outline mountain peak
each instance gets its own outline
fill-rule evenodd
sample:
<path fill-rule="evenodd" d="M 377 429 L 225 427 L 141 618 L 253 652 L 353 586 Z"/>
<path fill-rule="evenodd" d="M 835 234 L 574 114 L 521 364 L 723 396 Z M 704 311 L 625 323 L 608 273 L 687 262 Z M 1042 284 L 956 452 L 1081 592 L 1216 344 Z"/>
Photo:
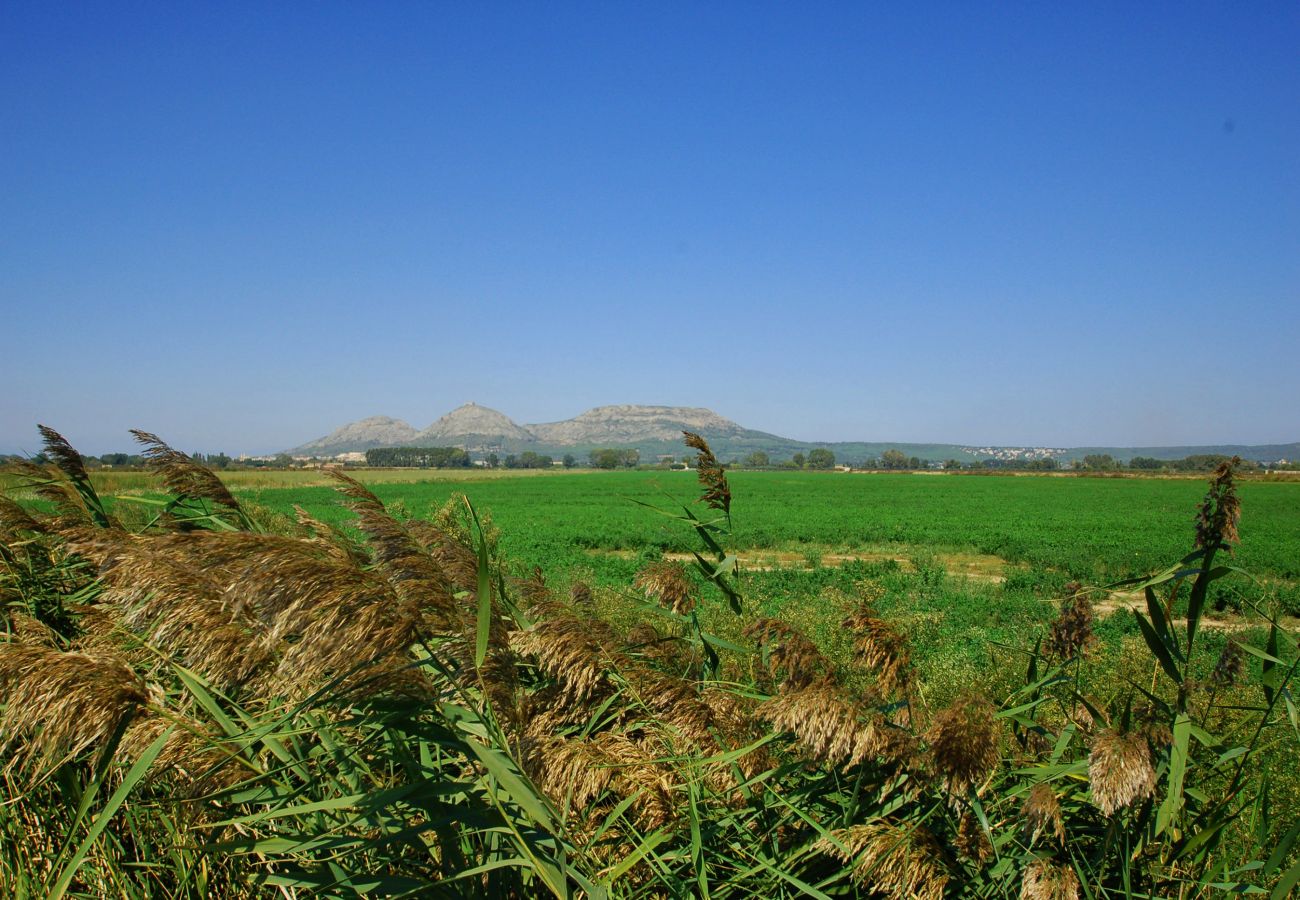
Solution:
<path fill-rule="evenodd" d="M 530 441 L 535 439 L 531 433 L 497 410 L 469 402 L 447 413 L 417 435 L 418 439 L 425 442 L 463 443 L 467 440 L 482 443 L 496 443 Z"/>

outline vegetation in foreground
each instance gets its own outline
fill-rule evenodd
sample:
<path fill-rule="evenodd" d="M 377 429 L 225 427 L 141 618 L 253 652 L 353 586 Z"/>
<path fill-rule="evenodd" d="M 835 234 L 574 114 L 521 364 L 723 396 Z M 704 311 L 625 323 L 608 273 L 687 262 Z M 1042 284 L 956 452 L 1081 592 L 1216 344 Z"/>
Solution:
<path fill-rule="evenodd" d="M 464 896 L 878 896 L 1169 897 L 1228 890 L 1286 897 L 1300 877 L 1294 809 L 1276 814 L 1271 784 L 1298 744 L 1293 693 L 1297 640 L 1269 608 L 1253 611 L 1269 624 L 1262 647 L 1241 640 L 1212 653 L 1201 628 L 1212 585 L 1245 577 L 1229 564 L 1240 512 L 1230 466 L 1216 472 L 1198 516 L 1194 550 L 1167 569 L 1128 586 L 1144 595 L 1143 655 L 1118 672 L 1095 671 L 1090 592 L 1071 587 L 1051 628 L 1019 651 L 1023 680 L 1000 696 L 959 693 L 937 706 L 916 681 L 908 635 L 881 615 L 868 591 L 842 597 L 842 634 L 852 645 L 841 665 L 789 620 L 755 614 L 733 562 L 730 483 L 703 441 L 692 438 L 706 513 L 687 506 L 672 515 L 698 541 L 693 578 L 681 562 L 654 560 L 635 576 L 644 615 L 626 628 L 604 620 L 602 599 L 579 582 L 557 597 L 540 577 L 509 579 L 495 553 L 499 535 L 466 504 L 429 521 L 394 517 L 368 488 L 337 474 L 363 539 L 306 514 L 275 534 L 209 472 L 151 435 L 140 435 L 170 496 L 130 530 L 98 496 L 74 449 L 46 430 L 50 467 L 25 473 L 54 511 L 46 514 L 0 500 L 6 639 L 0 646 L 6 801 L 0 808 L 0 884 L 13 896 Z M 732 615 L 740 628 L 723 638 L 704 624 Z"/>

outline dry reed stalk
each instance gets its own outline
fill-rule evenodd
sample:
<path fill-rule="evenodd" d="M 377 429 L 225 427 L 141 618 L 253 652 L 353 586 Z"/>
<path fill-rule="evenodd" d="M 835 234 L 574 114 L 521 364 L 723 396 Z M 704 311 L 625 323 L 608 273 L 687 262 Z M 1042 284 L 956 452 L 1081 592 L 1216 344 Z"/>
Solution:
<path fill-rule="evenodd" d="M 756 642 L 762 651 L 770 676 L 775 680 L 782 671 L 785 676 L 778 681 L 782 690 L 798 690 L 827 677 L 833 669 L 814 644 L 797 629 L 782 620 L 774 618 L 760 618 L 748 625 L 743 632 L 744 636 Z"/>
<path fill-rule="evenodd" d="M 118 658 L 15 643 L 0 644 L 0 699 L 4 704 L 0 725 L 7 746 L 21 742 L 10 764 L 24 766 L 39 758 L 51 766 L 106 741 L 124 720 L 135 714 L 148 700 L 148 691 L 142 680 Z"/>
<path fill-rule="evenodd" d="M 861 886 L 890 898 L 915 898 L 919 900 L 941 900 L 950 877 L 944 862 L 942 850 L 935 838 L 923 828 L 888 822 L 854 826 L 832 832 L 835 841 L 823 837 L 816 846 L 820 851 L 853 865 L 853 877 Z"/>
<path fill-rule="evenodd" d="M 879 689 L 886 695 L 907 691 L 910 683 L 911 673 L 910 655 L 905 636 L 891 624 L 877 617 L 869 605 L 863 602 L 843 620 L 842 626 L 855 634 L 854 651 L 861 663 L 875 673 Z"/>
<path fill-rule="evenodd" d="M 926 735 L 931 763 L 953 794 L 962 794 L 983 780 L 992 770 L 999 759 L 1000 733 L 995 717 L 994 706 L 982 697 L 967 694 L 937 714 Z"/>
<path fill-rule="evenodd" d="M 1147 737 L 1139 732 L 1124 733 L 1114 729 L 1106 729 L 1093 740 L 1089 761 L 1089 775 L 1094 803 L 1107 817 L 1154 793 L 1155 775 L 1152 767 Z"/>
<path fill-rule="evenodd" d="M 1080 885 L 1077 875 L 1071 867 L 1056 864 L 1046 859 L 1039 858 L 1030 863 L 1024 871 L 1020 895 L 1021 900 L 1078 900 Z"/>
<path fill-rule="evenodd" d="M 720 510 L 729 516 L 731 493 L 723 468 L 704 438 L 693 432 L 683 432 L 685 445 L 698 451 L 696 462 L 699 483 L 704 489 L 700 499 L 709 507 Z"/>
<path fill-rule="evenodd" d="M 686 567 L 679 561 L 661 560 L 647 564 L 634 577 L 634 586 L 644 591 L 648 598 L 679 615 L 688 615 L 695 607 L 694 587 L 688 575 Z"/>

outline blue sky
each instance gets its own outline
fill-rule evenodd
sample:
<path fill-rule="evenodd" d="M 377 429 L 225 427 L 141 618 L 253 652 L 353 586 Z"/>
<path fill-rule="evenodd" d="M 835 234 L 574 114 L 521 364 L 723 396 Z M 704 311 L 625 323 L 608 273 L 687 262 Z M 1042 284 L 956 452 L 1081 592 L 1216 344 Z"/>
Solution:
<path fill-rule="evenodd" d="M 625 402 L 707 406 L 748 426 L 802 439 L 1069 445 L 1294 441 L 1300 428 L 1300 4 L 1272 4 L 437 4 L 58 4 L 6 2 L 0 12 L 0 450 L 35 449 L 35 422 L 53 424 L 89 453 L 128 448 L 127 427 L 152 429 L 184 449 L 258 453 L 298 444 L 368 414 L 398 415 L 419 428 L 469 399 L 529 423 L 567 418 L 595 405 Z"/>

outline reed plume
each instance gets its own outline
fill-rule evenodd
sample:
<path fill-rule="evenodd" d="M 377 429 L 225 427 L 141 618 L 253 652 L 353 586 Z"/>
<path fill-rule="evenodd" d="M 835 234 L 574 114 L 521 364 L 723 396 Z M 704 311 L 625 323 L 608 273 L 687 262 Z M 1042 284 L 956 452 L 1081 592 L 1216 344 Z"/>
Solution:
<path fill-rule="evenodd" d="M 809 758 L 843 768 L 852 767 L 872 757 L 895 763 L 909 756 L 914 749 L 910 736 L 904 731 L 886 722 L 878 715 L 849 698 L 841 687 L 828 680 L 822 680 L 800 689 L 783 692 L 765 701 L 758 707 L 756 715 L 777 730 L 792 733 Z"/>
<path fill-rule="evenodd" d="M 992 771 L 999 758 L 1000 733 L 992 704 L 980 696 L 966 694 L 937 714 L 926 736 L 929 747 L 929 755 L 935 770 L 943 779 L 952 793 L 961 794 L 980 782 Z"/>
<path fill-rule="evenodd" d="M 703 490 L 700 500 L 711 508 L 720 510 L 729 517 L 731 498 L 731 491 L 722 466 L 704 438 L 698 434 L 690 432 L 683 432 L 685 445 L 698 451 L 696 460 L 697 478 Z"/>
<path fill-rule="evenodd" d="M 1091 785 L 1093 803 L 1108 817 L 1152 794 L 1155 787 L 1155 775 L 1152 766 L 1147 738 L 1138 732 L 1124 733 L 1114 729 L 1106 729 L 1093 740 L 1089 761 L 1089 778 Z"/>
<path fill-rule="evenodd" d="M 1022 900 L 1078 900 L 1080 885 L 1077 875 L 1071 867 L 1057 864 L 1049 860 L 1040 858 L 1028 864 L 1023 874 L 1020 896 Z"/>
<path fill-rule="evenodd" d="M 1026 798 L 1022 808 L 1032 840 L 1036 840 L 1043 831 L 1050 831 L 1057 839 L 1063 846 L 1066 836 L 1061 805 L 1054 790 L 1047 783 L 1039 783 L 1033 787 Z"/>
<path fill-rule="evenodd" d="M 1241 463 L 1241 458 L 1235 456 L 1230 460 L 1220 463 L 1211 476 L 1209 488 L 1198 511 L 1196 522 L 1196 544 L 1197 548 L 1224 549 L 1231 553 L 1232 547 L 1239 539 L 1238 529 L 1241 507 L 1235 488 L 1234 471 Z"/>
<path fill-rule="evenodd" d="M 644 591 L 648 597 L 678 615 L 688 615 L 695 606 L 694 587 L 689 577 L 685 566 L 679 561 L 661 560 L 647 564 L 634 577 L 634 586 Z"/>
<path fill-rule="evenodd" d="M 767 617 L 758 619 L 746 626 L 742 633 L 757 644 L 761 650 L 771 678 L 778 681 L 782 690 L 803 688 L 827 676 L 831 670 L 830 664 L 812 642 L 795 627 L 780 619 Z"/>
<path fill-rule="evenodd" d="M 1064 661 L 1076 659 L 1096 644 L 1096 638 L 1093 632 L 1093 614 L 1091 602 L 1085 593 L 1073 584 L 1073 589 L 1062 602 L 1059 614 L 1050 627 L 1046 645 L 1048 654 Z"/>
<path fill-rule="evenodd" d="M 859 825 L 833 831 L 832 838 L 823 838 L 815 845 L 818 850 L 853 865 L 853 879 L 869 890 L 890 898 L 915 898 L 919 900 L 942 900 L 945 888 L 950 879 L 940 845 L 930 833 L 920 826 L 883 821 L 877 824 Z"/>
<path fill-rule="evenodd" d="M 206 500 L 216 504 L 231 514 L 235 524 L 248 529 L 251 523 L 241 506 L 217 476 L 210 470 L 187 455 L 174 449 L 156 435 L 142 430 L 132 429 L 131 433 L 144 448 L 142 453 L 151 469 L 159 476 L 168 490 L 182 499 Z"/>
<path fill-rule="evenodd" d="M 880 690 L 887 695 L 907 690 L 911 677 L 911 663 L 909 650 L 905 636 L 891 624 L 877 617 L 869 604 L 861 603 L 842 621 L 842 626 L 855 635 L 854 652 L 858 660 L 868 669 L 874 673 Z"/>
<path fill-rule="evenodd" d="M 0 645 L 0 700 L 4 703 L 0 726 L 8 744 L 21 743 L 14 754 L 14 764 L 25 765 L 41 758 L 50 767 L 104 742 L 149 700 L 145 683 L 118 658 L 9 642 Z"/>

